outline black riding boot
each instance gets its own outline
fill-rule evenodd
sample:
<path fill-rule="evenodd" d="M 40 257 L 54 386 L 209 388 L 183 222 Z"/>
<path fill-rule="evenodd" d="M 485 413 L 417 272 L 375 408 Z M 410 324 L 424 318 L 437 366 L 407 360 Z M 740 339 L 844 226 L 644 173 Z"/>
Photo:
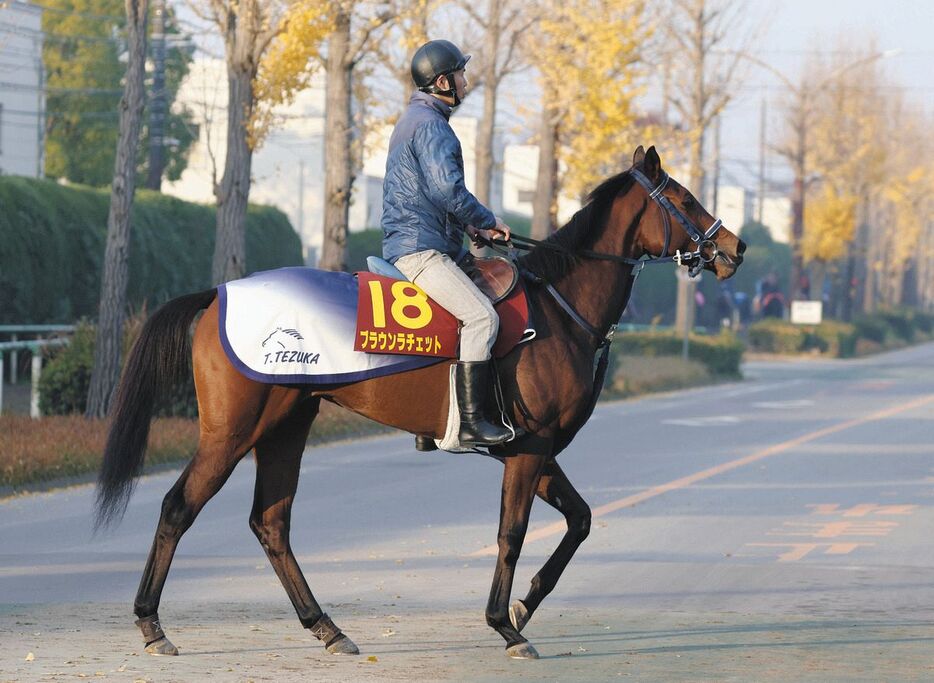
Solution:
<path fill-rule="evenodd" d="M 511 432 L 503 426 L 496 426 L 486 421 L 483 414 L 483 407 L 485 402 L 489 375 L 488 362 L 464 362 L 458 361 L 456 365 L 455 388 L 460 417 L 459 441 L 462 446 L 490 446 L 502 443 L 511 436 Z"/>

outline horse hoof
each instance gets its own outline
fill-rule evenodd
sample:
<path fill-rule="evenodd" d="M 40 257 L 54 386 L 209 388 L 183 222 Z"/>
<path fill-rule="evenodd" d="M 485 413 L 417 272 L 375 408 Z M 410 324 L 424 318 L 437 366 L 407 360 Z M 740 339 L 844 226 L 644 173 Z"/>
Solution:
<path fill-rule="evenodd" d="M 157 656 L 178 656 L 178 650 L 165 636 L 145 646 L 145 652 Z"/>
<path fill-rule="evenodd" d="M 530 615 L 525 605 L 519 600 L 515 600 L 509 608 L 508 612 L 510 620 L 514 628 L 520 633 L 529 620 Z"/>
<path fill-rule="evenodd" d="M 508 647 L 506 650 L 507 655 L 511 658 L 518 659 L 528 659 L 530 660 L 539 659 L 539 655 L 536 649 L 528 642 L 524 642 Z"/>
<path fill-rule="evenodd" d="M 339 638 L 326 647 L 326 649 L 329 653 L 337 655 L 359 655 L 359 650 L 355 643 L 345 635 L 342 634 Z"/>

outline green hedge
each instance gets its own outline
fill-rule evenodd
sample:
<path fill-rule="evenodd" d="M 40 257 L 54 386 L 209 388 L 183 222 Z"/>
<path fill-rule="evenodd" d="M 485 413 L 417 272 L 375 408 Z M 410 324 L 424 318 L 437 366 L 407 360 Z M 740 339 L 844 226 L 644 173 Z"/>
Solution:
<path fill-rule="evenodd" d="M 690 335 L 688 350 L 689 358 L 704 365 L 713 376 L 726 377 L 739 377 L 744 345 L 730 333 L 724 333 L 714 336 Z M 683 342 L 681 336 L 668 332 L 626 332 L 617 335 L 612 345 L 613 355 L 653 357 L 662 356 L 681 356 Z"/>
<path fill-rule="evenodd" d="M 0 177 L 0 299 L 0 324 L 70 323 L 82 317 L 96 317 L 109 207 L 109 191 L 75 186 L 62 186 L 52 181 L 8 176 Z M 176 296 L 209 287 L 215 228 L 215 208 L 141 190 L 134 201 L 129 259 L 130 277 L 128 295 L 131 306 L 137 310 L 147 303 L 150 309 Z M 272 207 L 250 206 L 247 219 L 247 272 L 303 263 L 301 243 L 284 213 Z"/>
<path fill-rule="evenodd" d="M 762 320 L 750 326 L 748 332 L 748 341 L 751 350 L 770 353 L 790 354 L 816 352 L 835 357 L 850 357 L 856 355 L 858 346 L 862 346 L 862 352 L 906 344 L 931 338 L 934 327 L 934 316 L 917 311 L 901 309 L 894 309 L 858 316 L 851 324 L 830 320 L 815 326 L 793 324 L 787 321 L 772 319 Z"/>

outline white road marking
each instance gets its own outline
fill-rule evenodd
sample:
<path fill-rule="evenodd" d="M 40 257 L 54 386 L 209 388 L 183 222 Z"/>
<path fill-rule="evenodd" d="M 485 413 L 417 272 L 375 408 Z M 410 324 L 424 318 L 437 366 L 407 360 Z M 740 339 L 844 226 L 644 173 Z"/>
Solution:
<path fill-rule="evenodd" d="M 737 416 L 724 415 L 718 416 L 687 418 L 681 418 L 662 420 L 663 424 L 694 427 L 714 427 L 739 423 L 740 419 Z"/>
<path fill-rule="evenodd" d="M 806 407 L 814 405 L 815 401 L 807 399 L 799 399 L 797 400 L 771 401 L 756 402 L 752 404 L 754 408 L 773 409 L 788 409 Z"/>

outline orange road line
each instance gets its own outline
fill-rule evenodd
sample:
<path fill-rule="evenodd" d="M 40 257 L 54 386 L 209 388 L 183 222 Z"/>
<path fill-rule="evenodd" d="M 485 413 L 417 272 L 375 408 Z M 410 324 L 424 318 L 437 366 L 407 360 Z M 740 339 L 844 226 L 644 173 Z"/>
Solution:
<path fill-rule="evenodd" d="M 678 479 L 662 484 L 598 507 L 592 510 L 592 517 L 597 518 L 669 492 L 686 488 L 696 483 L 764 459 L 818 439 L 858 426 L 871 422 L 885 419 L 900 413 L 924 406 L 934 401 L 934 395 L 928 395 L 915 400 L 811 432 L 795 438 L 770 446 L 738 459 L 717 465 Z M 566 532 L 566 522 L 559 521 L 527 533 L 524 544 Z M 498 545 L 491 545 L 468 554 L 473 557 L 498 555 Z"/>

